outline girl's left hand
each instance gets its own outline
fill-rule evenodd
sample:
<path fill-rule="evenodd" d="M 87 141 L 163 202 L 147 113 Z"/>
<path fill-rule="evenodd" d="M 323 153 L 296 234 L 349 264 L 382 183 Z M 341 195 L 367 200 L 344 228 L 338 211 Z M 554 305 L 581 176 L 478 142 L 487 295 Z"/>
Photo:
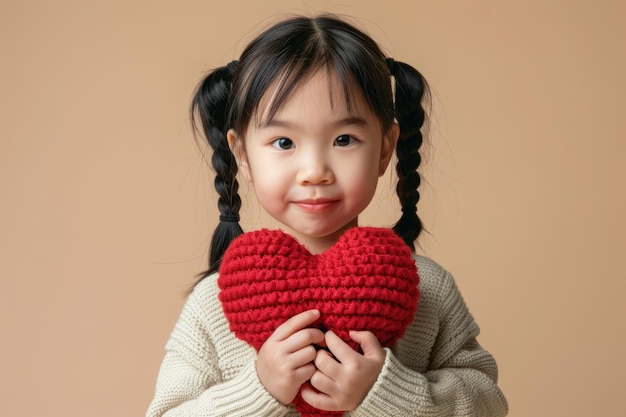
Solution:
<path fill-rule="evenodd" d="M 350 331 L 350 338 L 361 346 L 362 354 L 354 350 L 333 332 L 328 330 L 325 335 L 325 342 L 332 355 L 325 350 L 319 350 L 314 363 L 317 369 L 311 378 L 309 383 L 303 385 L 301 389 L 302 398 L 313 407 L 328 411 L 347 411 L 355 409 L 364 399 L 375 382 L 382 369 L 385 360 L 386 354 L 375 335 L 368 331 Z"/>

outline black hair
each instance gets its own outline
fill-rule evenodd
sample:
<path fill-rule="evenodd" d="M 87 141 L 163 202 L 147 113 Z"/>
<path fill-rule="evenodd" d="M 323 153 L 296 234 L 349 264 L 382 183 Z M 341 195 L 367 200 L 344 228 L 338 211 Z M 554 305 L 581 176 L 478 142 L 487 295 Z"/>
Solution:
<path fill-rule="evenodd" d="M 227 133 L 230 128 L 242 136 L 254 117 L 272 117 L 299 84 L 321 69 L 335 75 L 343 87 L 347 103 L 350 108 L 352 94 L 360 93 L 378 118 L 386 132 L 397 119 L 400 129 L 396 152 L 398 159 L 396 170 L 398 177 L 396 190 L 403 213 L 393 229 L 414 251 L 414 243 L 422 230 L 422 224 L 417 213 L 420 179 L 418 171 L 421 161 L 419 150 L 423 140 L 421 131 L 426 115 L 422 102 L 428 95 L 428 86 L 422 75 L 410 65 L 387 58 L 373 39 L 344 20 L 331 15 L 320 15 L 313 17 L 297 16 L 278 23 L 260 34 L 247 46 L 238 60 L 212 71 L 202 80 L 194 94 L 191 107 L 192 125 L 196 128 L 199 115 L 203 133 L 213 151 L 212 164 L 215 171 L 215 187 L 219 195 L 218 206 L 221 219 L 213 234 L 209 256 L 209 268 L 200 280 L 219 269 L 221 259 L 231 241 L 243 232 L 238 223 L 241 200 L 238 194 L 237 164 L 227 142 Z M 276 85 L 273 98 L 262 116 L 259 111 L 259 106 L 269 89 Z"/>

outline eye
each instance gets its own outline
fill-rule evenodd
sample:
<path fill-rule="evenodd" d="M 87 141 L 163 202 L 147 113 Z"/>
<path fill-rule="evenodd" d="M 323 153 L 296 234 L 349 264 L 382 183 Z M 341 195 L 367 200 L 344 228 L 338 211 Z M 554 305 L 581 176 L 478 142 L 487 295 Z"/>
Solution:
<path fill-rule="evenodd" d="M 287 150 L 295 148 L 295 146 L 292 140 L 288 138 L 282 137 L 272 142 L 272 146 L 280 150 Z"/>
<path fill-rule="evenodd" d="M 356 139 L 349 135 L 341 135 L 335 139 L 334 144 L 335 146 L 344 147 L 348 146 L 356 142 Z"/>

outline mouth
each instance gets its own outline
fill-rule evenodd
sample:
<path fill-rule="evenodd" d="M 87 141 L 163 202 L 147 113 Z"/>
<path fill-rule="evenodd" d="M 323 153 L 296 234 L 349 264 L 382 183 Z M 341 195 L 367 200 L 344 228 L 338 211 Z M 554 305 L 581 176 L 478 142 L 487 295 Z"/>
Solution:
<path fill-rule="evenodd" d="M 339 200 L 325 199 L 317 199 L 313 200 L 307 200 L 293 201 L 295 205 L 304 211 L 309 212 L 315 213 L 324 211 L 329 209 L 339 203 Z"/>

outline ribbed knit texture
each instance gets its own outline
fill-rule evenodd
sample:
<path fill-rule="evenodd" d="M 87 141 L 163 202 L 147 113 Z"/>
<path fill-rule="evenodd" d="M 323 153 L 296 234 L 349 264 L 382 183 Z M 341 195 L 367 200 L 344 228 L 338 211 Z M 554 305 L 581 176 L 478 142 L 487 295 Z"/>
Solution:
<path fill-rule="evenodd" d="M 243 234 L 231 243 L 222 260 L 218 285 L 220 289 L 219 298 L 232 332 L 258 350 L 279 325 L 298 313 L 315 308 L 321 311 L 321 318 L 312 326 L 325 330 L 331 330 L 357 351 L 360 346 L 349 338 L 349 330 L 369 330 L 377 337 L 382 346 L 390 347 L 404 334 L 407 327 L 413 320 L 419 296 L 419 277 L 410 249 L 392 230 L 372 227 L 356 227 L 345 232 L 334 245 L 322 254 L 313 255 L 293 237 L 279 230 L 264 229 Z M 344 413 L 317 410 L 298 397 L 294 401 L 297 410 L 305 417 L 340 416 Z"/>
<path fill-rule="evenodd" d="M 497 384 L 498 370 L 495 359 L 477 343 L 478 327 L 468 310 L 454 282 L 453 276 L 431 259 L 414 255 L 420 278 L 420 293 L 419 306 L 403 337 L 390 348 L 385 348 L 386 358 L 380 375 L 362 403 L 354 410 L 344 413 L 349 417 L 500 417 L 507 414 L 507 403 Z M 300 417 L 294 407 L 281 404 L 265 390 L 258 377 L 255 366 L 257 351 L 246 342 L 239 339 L 231 332 L 218 297 L 217 273 L 201 281 L 187 299 L 166 346 L 166 352 L 160 368 L 153 399 L 145 417 Z"/>

